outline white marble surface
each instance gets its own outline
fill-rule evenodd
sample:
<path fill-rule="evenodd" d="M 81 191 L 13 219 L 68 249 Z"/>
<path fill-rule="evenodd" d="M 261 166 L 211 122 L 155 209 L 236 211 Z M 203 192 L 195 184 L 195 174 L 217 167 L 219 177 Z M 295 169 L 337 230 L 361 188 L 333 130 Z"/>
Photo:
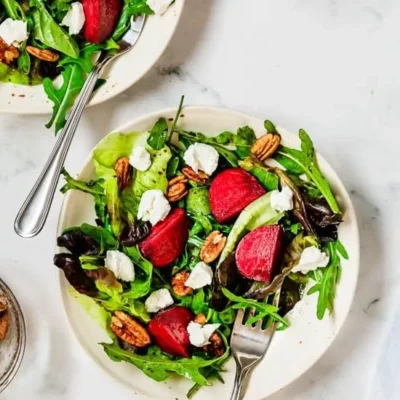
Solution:
<path fill-rule="evenodd" d="M 213 0 L 188 0 L 180 26 L 163 58 L 140 83 L 112 101 L 87 111 L 67 162 L 68 169 L 77 172 L 90 149 L 106 132 L 132 118 L 153 110 L 176 105 L 181 94 L 185 94 L 187 103 L 222 105 L 271 119 L 293 131 L 300 127 L 307 128 L 319 149 L 341 175 L 350 192 L 358 213 L 362 244 L 361 275 L 353 308 L 347 323 L 332 347 L 315 366 L 296 382 L 269 399 L 274 400 L 394 400 L 400 398 L 398 371 L 400 367 L 400 309 L 399 305 L 400 271 L 398 266 L 400 186 L 399 170 L 400 128 L 400 3 L 396 0 Z M 7 391 L 0 396 L 4 400 L 78 400 L 87 398 L 129 400 L 136 397 L 103 375 L 82 352 L 68 330 L 61 306 L 52 259 L 57 219 L 62 198 L 58 194 L 47 225 L 40 237 L 30 240 L 22 240 L 13 233 L 13 221 L 19 207 L 42 166 L 54 142 L 53 134 L 44 128 L 47 117 L 0 115 L 0 275 L 13 288 L 21 303 L 27 320 L 28 338 L 26 355 L 20 373 Z"/>

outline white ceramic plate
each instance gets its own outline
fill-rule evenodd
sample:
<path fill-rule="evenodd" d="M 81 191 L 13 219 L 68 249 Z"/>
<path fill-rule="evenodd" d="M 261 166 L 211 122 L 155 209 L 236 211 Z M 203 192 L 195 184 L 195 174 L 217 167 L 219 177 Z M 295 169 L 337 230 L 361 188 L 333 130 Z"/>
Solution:
<path fill-rule="evenodd" d="M 316 317 L 316 295 L 306 296 L 299 312 L 295 315 L 290 328 L 282 332 L 277 332 L 267 355 L 252 375 L 245 398 L 249 400 L 260 400 L 286 386 L 305 372 L 318 360 L 329 347 L 341 328 L 349 312 L 356 287 L 359 265 L 359 239 L 355 213 L 348 194 L 338 176 L 323 158 L 319 157 L 321 169 L 330 182 L 344 210 L 344 221 L 340 226 L 339 235 L 350 256 L 349 261 L 343 261 L 343 272 L 335 302 L 335 314 L 319 322 Z M 60 272 L 60 287 L 66 314 L 72 328 L 82 347 L 99 366 L 109 375 L 136 392 L 154 399 L 185 399 L 185 395 L 191 384 L 188 380 L 177 378 L 161 384 L 151 380 L 132 365 L 111 362 L 97 343 L 107 340 L 107 336 L 85 312 L 68 292 L 68 284 Z M 225 130 L 236 130 L 239 126 L 250 125 L 260 135 L 264 133 L 263 123 L 262 119 L 219 108 L 201 107 L 186 107 L 183 112 L 184 116 L 180 121 L 180 126 L 185 129 L 202 132 L 209 135 L 213 135 Z M 73 190 L 65 198 L 61 213 L 58 232 L 67 227 L 94 221 L 93 201 L 91 196 Z M 200 391 L 195 399 L 199 400 L 214 398 L 224 400 L 229 398 L 234 376 L 234 362 L 230 361 L 227 373 L 224 373 L 225 385 L 219 383 Z M 120 132 L 143 131 L 150 129 L 159 117 L 174 117 L 176 110 L 170 109 L 141 117 L 116 130 Z M 78 177 L 87 180 L 95 177 L 93 162 L 89 158 Z M 297 147 L 299 143 L 298 137 L 279 128 L 285 145 Z"/>
<path fill-rule="evenodd" d="M 121 93 L 135 83 L 144 76 L 160 57 L 170 41 L 179 21 L 184 5 L 185 0 L 176 0 L 163 16 L 152 15 L 147 18 L 145 26 L 138 42 L 130 52 L 113 62 L 103 74 L 107 81 L 94 95 L 88 106 L 99 104 Z M 42 85 L 30 86 L 15 85 L 0 82 L 0 112 L 19 114 L 44 114 L 51 113 L 52 105 L 44 92 Z"/>

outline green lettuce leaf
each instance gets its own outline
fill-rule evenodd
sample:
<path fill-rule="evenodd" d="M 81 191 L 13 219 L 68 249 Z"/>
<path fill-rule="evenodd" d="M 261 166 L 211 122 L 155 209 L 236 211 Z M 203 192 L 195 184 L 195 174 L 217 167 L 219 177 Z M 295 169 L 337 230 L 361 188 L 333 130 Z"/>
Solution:
<path fill-rule="evenodd" d="M 211 214 L 211 207 L 210 205 L 208 189 L 204 187 L 195 187 L 189 190 L 186 206 L 188 212 L 197 215 L 201 215 L 206 216 Z"/>

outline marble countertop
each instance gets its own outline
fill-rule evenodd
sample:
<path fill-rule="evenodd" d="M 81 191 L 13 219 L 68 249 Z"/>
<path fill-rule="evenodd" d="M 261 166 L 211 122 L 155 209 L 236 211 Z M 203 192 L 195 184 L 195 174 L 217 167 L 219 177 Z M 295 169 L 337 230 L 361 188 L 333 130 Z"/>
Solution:
<path fill-rule="evenodd" d="M 180 25 L 164 56 L 140 83 L 115 99 L 87 111 L 67 161 L 68 170 L 77 172 L 91 148 L 110 130 L 132 118 L 151 111 L 176 105 L 181 94 L 185 94 L 187 103 L 221 105 L 270 119 L 293 131 L 301 127 L 307 128 L 320 151 L 339 173 L 351 194 L 358 215 L 361 234 L 361 271 L 358 289 L 349 319 L 334 344 L 316 365 L 296 382 L 272 396 L 270 400 L 330 400 L 345 399 L 368 400 L 392 400 L 400 398 L 398 371 L 400 367 L 400 308 L 399 304 L 400 272 L 396 250 L 400 236 L 400 180 L 399 176 L 400 122 L 400 33 L 399 29 L 400 5 L 397 0 L 365 0 L 361 1 L 329 0 L 282 0 L 188 0 Z M 62 196 L 57 194 L 46 228 L 39 237 L 29 240 L 18 238 L 13 231 L 14 218 L 23 200 L 42 167 L 54 143 L 54 136 L 43 127 L 48 116 L 22 116 L 0 115 L 0 222 L 0 276 L 12 287 L 20 301 L 26 317 L 28 338 L 25 359 L 16 379 L 0 398 L 4 400 L 82 400 L 87 398 L 129 400 L 136 397 L 102 374 L 82 351 L 70 333 L 62 309 L 52 261 L 56 227 Z"/>

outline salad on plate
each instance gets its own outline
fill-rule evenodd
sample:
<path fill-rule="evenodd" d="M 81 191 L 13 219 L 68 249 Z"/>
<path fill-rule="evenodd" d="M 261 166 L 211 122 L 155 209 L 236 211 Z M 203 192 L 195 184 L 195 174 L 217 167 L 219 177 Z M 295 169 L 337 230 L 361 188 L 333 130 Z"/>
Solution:
<path fill-rule="evenodd" d="M 34 85 L 41 84 L 48 98 L 54 104 L 52 117 L 46 126 L 49 128 L 54 126 L 56 133 L 65 126 L 66 114 L 84 85 L 85 79 L 92 69 L 95 56 L 101 51 L 117 51 L 118 42 L 130 27 L 131 18 L 141 15 L 164 14 L 173 0 L 6 0 L 0 0 L 0 82 L 24 85 Z M 99 79 L 98 88 L 105 82 Z M 53 80 L 61 74 L 61 79 Z"/>
<path fill-rule="evenodd" d="M 341 273 L 341 258 L 349 258 L 338 237 L 338 228 L 343 218 L 343 211 L 320 169 L 312 141 L 304 130 L 299 131 L 301 146 L 297 149 L 284 147 L 278 130 L 271 121 L 265 120 L 265 133 L 258 138 L 250 126 L 238 127 L 237 131 L 218 132 L 212 137 L 179 128 L 179 122 L 182 117 L 182 101 L 174 120 L 159 118 L 149 132 L 113 133 L 104 138 L 93 151 L 92 158 L 97 178 L 88 182 L 78 180 L 63 172 L 66 182 L 61 191 L 78 190 L 93 195 L 96 223 L 66 228 L 56 241 L 62 251 L 54 256 L 54 264 L 63 271 L 71 287 L 71 293 L 109 335 L 110 342 L 101 344 L 111 361 L 131 363 L 155 381 L 165 381 L 174 373 L 192 380 L 194 385 L 187 396 L 192 397 L 198 389 L 216 379 L 223 381 L 224 365 L 230 357 L 229 342 L 237 310 L 243 309 L 252 314 L 246 320 L 247 324 L 263 323 L 264 327 L 274 324 L 277 330 L 290 329 L 290 313 L 305 296 L 318 296 L 316 316 L 319 320 L 334 311 L 335 294 Z"/>

